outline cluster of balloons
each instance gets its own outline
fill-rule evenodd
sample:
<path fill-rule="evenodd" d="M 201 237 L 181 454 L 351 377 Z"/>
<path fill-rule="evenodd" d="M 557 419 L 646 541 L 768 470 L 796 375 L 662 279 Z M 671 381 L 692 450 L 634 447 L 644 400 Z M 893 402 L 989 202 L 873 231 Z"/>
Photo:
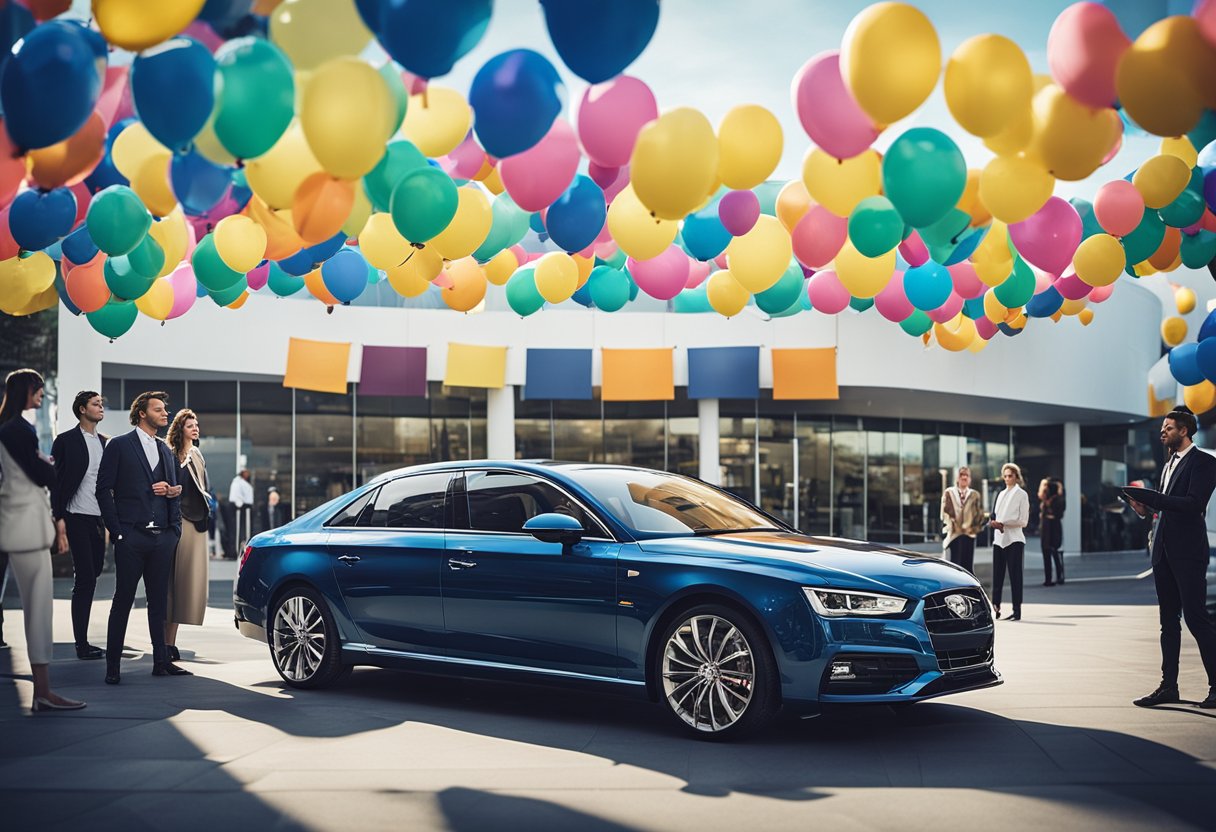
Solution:
<path fill-rule="evenodd" d="M 569 300 L 611 313 L 643 293 L 680 311 L 737 315 L 751 304 L 771 316 L 868 310 L 950 350 L 981 350 L 996 334 L 1018 335 L 1032 318 L 1075 316 L 1086 325 L 1119 278 L 1207 264 L 1216 253 L 1216 3 L 1200 2 L 1192 14 L 1163 18 L 1131 41 L 1106 5 L 1081 1 L 1061 12 L 1046 43 L 1050 75 L 1036 76 L 1019 46 L 999 34 L 977 35 L 945 57 L 930 19 L 905 2 L 877 2 L 853 18 L 838 49 L 811 57 L 791 81 L 792 106 L 812 146 L 793 182 L 770 181 L 786 147 L 779 119 L 760 105 L 734 106 L 716 126 L 692 107 L 661 110 L 647 83 L 625 73 L 657 28 L 659 0 L 540 0 L 550 38 L 565 67 L 587 83 L 572 119 L 564 116 L 566 87 L 550 60 L 530 49 L 511 49 L 485 61 L 466 93 L 436 83 L 481 40 L 492 14 L 492 0 L 181 0 L 175 3 L 93 0 L 91 25 L 59 17 L 64 1 L 8 3 L 11 44 L 0 76 L 0 307 L 7 314 L 29 314 L 61 302 L 112 339 L 126 332 L 140 314 L 163 321 L 182 316 L 202 297 L 232 309 L 260 290 L 283 296 L 305 291 L 328 306 L 349 303 L 382 278 L 403 297 L 435 290 L 454 311 L 476 310 L 495 284 L 520 316 Z M 1163 137 L 1160 153 L 1127 177 L 1106 183 L 1092 203 L 1053 196 L 1056 182 L 1086 179 L 1114 156 L 1129 122 Z M 982 169 L 972 169 L 946 132 L 919 125 L 892 137 L 883 154 L 873 147 L 890 125 L 916 111 L 941 81 L 952 118 L 995 154 Z M 137 52 L 129 66 L 108 64 L 111 47 Z M 389 59 L 374 64 L 361 57 L 374 39 Z"/>

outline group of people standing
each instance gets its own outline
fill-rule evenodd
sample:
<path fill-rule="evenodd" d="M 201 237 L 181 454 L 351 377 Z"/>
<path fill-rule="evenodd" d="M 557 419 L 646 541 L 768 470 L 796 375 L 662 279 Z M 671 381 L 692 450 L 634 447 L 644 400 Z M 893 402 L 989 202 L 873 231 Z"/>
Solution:
<path fill-rule="evenodd" d="M 133 431 L 107 438 L 97 428 L 106 416 L 103 398 L 95 391 L 80 391 L 71 406 L 79 424 L 56 437 L 50 458 L 39 452 L 36 431 L 22 413 L 41 406 L 45 390 L 42 376 L 27 368 L 7 375 L 0 415 L 0 548 L 7 555 L 21 594 L 29 656 L 34 678 L 33 711 L 81 709 L 86 703 L 59 696 L 50 689 L 49 668 L 52 645 L 52 588 L 50 550 L 71 550 L 75 575 L 71 605 L 76 654 L 82 660 L 106 659 L 105 683 L 119 684 L 125 632 L 140 580 L 144 583 L 155 676 L 188 676 L 191 672 L 174 664 L 181 658 L 176 642 L 179 624 L 202 625 L 207 598 L 209 487 L 205 460 L 197 447 L 200 421 L 192 410 L 178 410 L 170 425 L 167 394 L 155 390 L 139 394 L 131 404 L 129 418 Z M 114 545 L 116 588 L 110 611 L 105 650 L 88 643 L 88 624 L 97 580 L 103 567 L 106 533 Z M 157 436 L 168 425 L 166 441 Z"/>

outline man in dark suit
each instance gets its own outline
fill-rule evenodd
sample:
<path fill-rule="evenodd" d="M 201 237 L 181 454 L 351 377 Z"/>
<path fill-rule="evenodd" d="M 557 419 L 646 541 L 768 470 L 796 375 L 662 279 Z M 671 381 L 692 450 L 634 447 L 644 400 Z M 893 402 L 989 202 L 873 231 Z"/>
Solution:
<path fill-rule="evenodd" d="M 1154 692 L 1133 702 L 1143 707 L 1179 702 L 1178 676 L 1182 617 L 1197 642 L 1208 678 L 1209 692 L 1199 707 L 1216 710 L 1216 629 L 1206 615 L 1206 574 L 1209 552 L 1205 514 L 1209 500 L 1216 487 L 1216 458 L 1197 448 L 1192 439 L 1198 427 L 1194 414 L 1183 406 L 1164 416 L 1160 436 L 1169 456 L 1163 470 L 1160 492 L 1137 489 L 1131 505 L 1143 518 L 1151 510 L 1156 512 L 1151 554 L 1161 622 L 1162 682 Z"/>
<path fill-rule="evenodd" d="M 169 661 L 165 641 L 166 606 L 174 554 L 181 532 L 180 490 L 177 486 L 177 466 L 167 445 L 156 437 L 157 431 L 168 424 L 167 393 L 146 391 L 133 400 L 129 419 L 135 430 L 110 440 L 105 449 L 98 474 L 97 495 L 103 520 L 115 543 L 116 587 L 108 624 L 105 683 L 120 683 L 120 663 L 128 619 L 140 578 L 144 581 L 151 641 L 153 648 L 153 676 L 192 675 Z"/>
<path fill-rule="evenodd" d="M 52 449 L 57 486 L 52 490 L 52 511 L 56 524 L 60 550 L 70 549 L 73 558 L 74 576 L 71 610 L 76 652 L 79 659 L 100 659 L 105 655 L 103 650 L 88 643 L 88 626 L 97 579 L 102 571 L 105 549 L 104 528 L 96 495 L 96 483 L 104 448 L 108 438 L 98 432 L 97 425 L 105 416 L 103 398 L 95 391 L 82 391 L 76 395 L 72 406 L 79 425 L 56 436 Z"/>

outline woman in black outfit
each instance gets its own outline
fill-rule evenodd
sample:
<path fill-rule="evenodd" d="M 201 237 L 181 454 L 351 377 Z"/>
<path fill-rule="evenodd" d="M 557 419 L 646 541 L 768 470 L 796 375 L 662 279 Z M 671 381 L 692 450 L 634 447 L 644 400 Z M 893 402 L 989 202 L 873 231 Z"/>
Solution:
<path fill-rule="evenodd" d="M 1046 478 L 1041 481 L 1038 493 L 1040 501 L 1040 536 L 1044 568 L 1044 586 L 1062 585 L 1065 581 L 1062 548 L 1062 518 L 1065 508 L 1062 482 L 1054 478 Z M 1053 582 L 1053 563 L 1056 578 Z"/>

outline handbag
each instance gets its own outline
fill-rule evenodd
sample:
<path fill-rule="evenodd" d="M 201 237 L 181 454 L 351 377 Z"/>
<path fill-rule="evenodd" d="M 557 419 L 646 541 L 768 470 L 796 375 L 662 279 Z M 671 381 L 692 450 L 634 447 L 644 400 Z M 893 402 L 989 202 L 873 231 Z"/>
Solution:
<path fill-rule="evenodd" d="M 7 449 L 0 443 L 0 462 L 7 470 L 7 475 L 0 485 L 0 551 L 11 553 L 49 550 L 55 540 L 56 534 L 51 512 L 49 492 L 29 479 L 8 453 Z"/>

